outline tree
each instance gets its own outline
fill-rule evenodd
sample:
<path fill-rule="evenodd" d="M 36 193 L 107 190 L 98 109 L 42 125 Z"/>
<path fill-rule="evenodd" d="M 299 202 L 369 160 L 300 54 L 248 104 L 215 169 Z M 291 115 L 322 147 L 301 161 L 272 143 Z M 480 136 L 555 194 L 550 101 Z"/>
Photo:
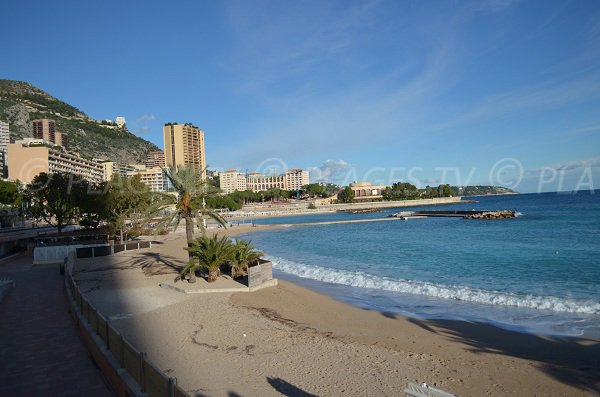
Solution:
<path fill-rule="evenodd" d="M 184 277 L 188 275 L 195 278 L 195 271 L 199 268 L 207 270 L 207 281 L 212 282 L 216 281 L 220 274 L 220 266 L 226 263 L 232 259 L 234 255 L 234 247 L 230 239 L 226 236 L 218 237 L 216 233 L 209 237 L 204 235 L 194 240 L 190 240 L 186 249 L 189 252 L 190 260 L 186 266 L 182 269 L 180 274 Z"/>
<path fill-rule="evenodd" d="M 231 277 L 234 278 L 247 274 L 248 267 L 253 265 L 258 264 L 260 258 L 265 255 L 262 252 L 256 251 L 249 241 L 239 240 L 233 245 L 233 254 L 231 260 Z"/>
<path fill-rule="evenodd" d="M 346 186 L 339 195 L 339 199 L 341 203 L 352 203 L 354 199 L 354 193 L 350 186 Z"/>
<path fill-rule="evenodd" d="M 18 182 L 13 182 L 0 180 L 0 203 L 13 207 L 20 207 L 23 202 L 23 195 L 20 190 Z"/>
<path fill-rule="evenodd" d="M 79 213 L 78 202 L 78 196 L 80 193 L 78 187 L 85 182 L 74 175 L 60 172 L 51 174 L 43 173 L 38 174 L 28 186 L 26 194 L 30 205 L 30 210 L 33 217 L 38 219 L 42 219 L 51 225 L 57 227 L 59 235 L 62 232 L 63 228 L 71 223 Z"/>
<path fill-rule="evenodd" d="M 205 228 L 201 218 L 205 216 L 213 219 L 223 226 L 226 227 L 226 221 L 214 209 L 206 207 L 206 199 L 218 195 L 218 191 L 207 183 L 201 181 L 200 173 L 190 166 L 179 167 L 174 173 L 172 170 L 164 173 L 174 187 L 176 195 L 166 194 L 158 195 L 159 199 L 152 211 L 156 212 L 168 210 L 174 207 L 174 211 L 169 213 L 164 216 L 159 224 L 159 229 L 172 224 L 176 229 L 183 218 L 186 223 L 186 237 L 188 242 L 193 241 L 194 220 L 196 220 L 203 233 L 205 233 Z M 188 281 L 192 283 L 196 281 L 194 272 L 190 271 Z"/>
<path fill-rule="evenodd" d="M 438 195 L 441 197 L 452 197 L 453 194 L 451 186 L 449 184 L 445 184 L 443 185 L 439 185 L 438 188 Z"/>
<path fill-rule="evenodd" d="M 75 190 L 76 198 L 76 202 L 79 209 L 80 217 L 79 224 L 86 228 L 90 228 L 97 229 L 101 221 L 109 221 L 109 207 L 108 194 L 109 184 L 105 182 L 101 183 L 89 183 L 87 182 L 80 185 L 79 189 Z"/>
<path fill-rule="evenodd" d="M 303 191 L 310 197 L 322 197 L 320 198 L 328 197 L 330 196 L 325 186 L 322 185 L 317 183 L 312 183 L 314 184 L 310 184 L 303 186 Z"/>
<path fill-rule="evenodd" d="M 392 186 L 385 189 L 382 194 L 384 200 L 401 200 L 414 199 L 419 197 L 419 192 L 415 185 L 410 183 L 396 182 Z"/>
<path fill-rule="evenodd" d="M 131 177 L 122 176 L 115 174 L 110 182 L 106 198 L 106 216 L 108 219 L 108 223 L 113 232 L 119 231 L 121 245 L 123 240 L 126 222 L 136 215 L 140 216 L 148 211 L 151 205 L 153 197 L 151 192 L 147 186 L 141 182 L 139 175 Z"/>

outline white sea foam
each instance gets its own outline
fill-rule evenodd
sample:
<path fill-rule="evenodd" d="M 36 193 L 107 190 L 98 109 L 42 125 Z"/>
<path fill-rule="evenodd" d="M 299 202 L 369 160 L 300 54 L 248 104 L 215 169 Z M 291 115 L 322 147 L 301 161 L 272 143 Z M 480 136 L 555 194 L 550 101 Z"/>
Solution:
<path fill-rule="evenodd" d="M 475 303 L 563 312 L 590 314 L 600 315 L 600 302 L 591 300 L 580 300 L 550 296 L 523 295 L 478 289 L 462 286 L 437 284 L 429 282 L 381 277 L 361 272 L 353 272 L 300 263 L 277 257 L 267 257 L 272 261 L 274 268 L 293 275 L 323 282 L 350 286 L 360 288 L 367 288 L 395 292 L 421 295 L 432 297 Z"/>

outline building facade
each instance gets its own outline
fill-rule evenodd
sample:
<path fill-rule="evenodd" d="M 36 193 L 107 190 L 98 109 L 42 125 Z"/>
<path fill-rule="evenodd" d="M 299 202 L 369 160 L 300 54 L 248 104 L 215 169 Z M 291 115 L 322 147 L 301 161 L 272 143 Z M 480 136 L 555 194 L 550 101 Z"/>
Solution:
<path fill-rule="evenodd" d="M 37 139 L 41 139 L 50 142 L 55 142 L 55 134 L 56 130 L 55 121 L 50 119 L 37 119 L 32 121 L 33 137 Z"/>
<path fill-rule="evenodd" d="M 8 179 L 25 183 L 30 183 L 40 172 L 51 173 L 61 172 L 77 175 L 93 183 L 100 183 L 103 179 L 103 166 L 99 162 L 83 158 L 77 155 L 45 146 L 36 145 L 31 146 L 20 143 L 8 144 Z"/>
<path fill-rule="evenodd" d="M 7 147 L 10 142 L 9 123 L 5 121 L 0 120 L 0 177 L 5 178 L 7 175 Z"/>
<path fill-rule="evenodd" d="M 375 199 L 382 198 L 382 194 L 387 186 L 379 185 L 373 185 L 369 182 L 355 182 L 350 184 L 350 188 L 351 188 L 354 194 L 354 200 L 360 200 Z"/>
<path fill-rule="evenodd" d="M 170 185 L 167 178 L 164 173 L 163 168 L 159 167 L 154 167 L 141 170 L 127 172 L 127 176 L 133 176 L 140 175 L 140 181 L 146 185 L 150 190 L 163 192 L 169 190 Z"/>
<path fill-rule="evenodd" d="M 164 151 L 152 151 L 154 152 L 149 152 L 146 157 L 146 160 L 145 164 L 146 168 L 151 168 L 158 167 L 162 168 L 166 167 Z"/>
<path fill-rule="evenodd" d="M 271 189 L 278 189 L 292 191 L 301 190 L 303 186 L 309 184 L 309 175 L 308 171 L 297 168 L 293 168 L 280 175 L 265 175 L 257 173 L 253 173 L 245 174 L 236 170 L 230 170 L 220 173 L 220 188 L 226 193 L 231 193 L 235 191 L 251 190 L 255 192 L 264 191 Z"/>
<path fill-rule="evenodd" d="M 34 139 L 41 139 L 45 141 L 53 143 L 64 147 L 68 147 L 68 135 L 57 130 L 56 127 L 55 121 L 50 119 L 37 119 L 32 121 L 33 135 Z"/>
<path fill-rule="evenodd" d="M 165 165 L 175 170 L 182 166 L 190 166 L 197 170 L 201 175 L 202 180 L 206 180 L 206 156 L 204 138 L 204 131 L 189 123 L 185 124 L 168 123 L 163 126 Z"/>
<path fill-rule="evenodd" d="M 243 191 L 247 190 L 246 175 L 240 171 L 234 170 L 229 170 L 220 173 L 219 175 L 220 187 L 222 191 L 228 194 L 237 191 Z"/>

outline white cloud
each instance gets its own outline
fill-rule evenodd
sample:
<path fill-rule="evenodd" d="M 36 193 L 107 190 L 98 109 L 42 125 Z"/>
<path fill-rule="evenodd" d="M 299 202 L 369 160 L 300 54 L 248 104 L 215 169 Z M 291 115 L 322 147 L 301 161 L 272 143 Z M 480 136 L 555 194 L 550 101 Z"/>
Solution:
<path fill-rule="evenodd" d="M 532 175 L 537 175 L 542 174 L 548 171 L 563 172 L 569 172 L 579 170 L 595 168 L 600 168 L 600 158 L 594 158 L 590 159 L 576 160 L 553 165 L 532 170 L 529 170 L 528 173 Z"/>
<path fill-rule="evenodd" d="M 327 160 L 319 167 L 313 167 L 309 168 L 310 178 L 311 183 L 328 182 L 336 183 L 346 179 L 348 174 L 354 171 L 354 167 L 344 160 Z"/>
<path fill-rule="evenodd" d="M 146 134 L 150 132 L 151 128 L 151 122 L 156 120 L 155 114 L 150 113 L 148 114 L 144 114 L 134 120 L 133 125 L 133 131 L 139 134 Z"/>

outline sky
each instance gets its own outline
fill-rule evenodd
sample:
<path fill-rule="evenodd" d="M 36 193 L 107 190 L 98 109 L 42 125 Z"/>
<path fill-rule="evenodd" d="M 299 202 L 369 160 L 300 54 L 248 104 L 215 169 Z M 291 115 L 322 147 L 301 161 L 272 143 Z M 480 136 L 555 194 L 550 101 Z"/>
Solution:
<path fill-rule="evenodd" d="M 456 185 L 501 185 L 523 192 L 600 189 L 600 2 L 596 0 L 556 1 L 514 1 L 508 0 L 446 1 L 259 1 L 44 1 L 4 0 L 0 28 L 0 78 L 27 81 L 99 120 L 125 116 L 129 130 L 163 148 L 162 127 L 166 122 L 193 123 L 204 130 L 209 169 L 233 169 L 270 173 L 297 166 L 311 171 L 311 180 L 345 184 L 361 180 L 383 185 L 406 180 L 420 187 L 445 183 Z"/>

